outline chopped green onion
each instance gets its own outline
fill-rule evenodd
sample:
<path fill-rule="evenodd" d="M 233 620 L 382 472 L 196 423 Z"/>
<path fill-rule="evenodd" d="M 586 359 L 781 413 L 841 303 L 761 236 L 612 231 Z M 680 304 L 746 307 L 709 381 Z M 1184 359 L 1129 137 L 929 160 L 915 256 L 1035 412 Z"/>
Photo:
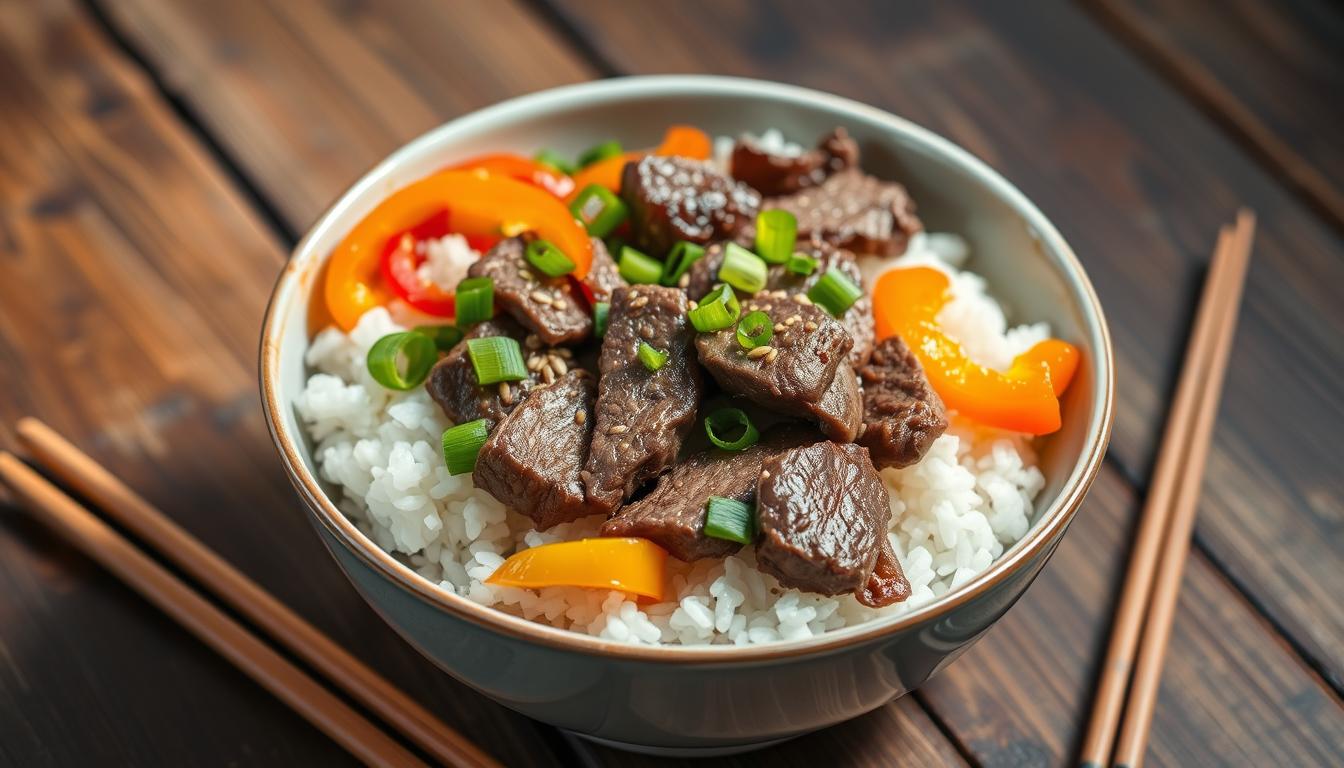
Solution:
<path fill-rule="evenodd" d="M 480 450 L 488 438 L 488 423 L 486 419 L 477 419 L 448 428 L 442 435 L 442 449 L 446 465 L 451 475 L 458 475 L 470 472 L 474 469 Z"/>
<path fill-rule="evenodd" d="M 754 293 L 765 287 L 767 276 L 767 265 L 761 258 L 735 243 L 729 243 L 725 246 L 723 263 L 718 272 L 718 278 L 745 293 Z"/>
<path fill-rule="evenodd" d="M 705 247 L 686 241 L 680 241 L 673 246 L 669 253 L 664 266 L 664 272 L 660 283 L 665 286 L 676 286 L 683 275 L 690 269 L 693 264 L 705 255 Z"/>
<path fill-rule="evenodd" d="M 851 278 L 835 268 L 830 268 L 808 292 L 808 298 L 825 308 L 832 316 L 840 317 L 862 296 L 863 291 Z"/>
<path fill-rule="evenodd" d="M 535 154 L 534 159 L 539 163 L 567 175 L 572 175 L 576 169 L 573 163 L 555 151 L 547 149 L 543 149 Z"/>
<path fill-rule="evenodd" d="M 740 316 L 740 306 L 734 290 L 725 283 L 721 283 L 699 300 L 698 305 L 689 311 L 688 316 L 694 328 L 699 332 L 713 332 L 730 327 Z"/>
<path fill-rule="evenodd" d="M 627 219 L 629 210 L 626 204 L 612 192 L 599 184 L 589 184 L 572 201 L 569 206 L 571 213 L 583 223 L 589 234 L 600 238 L 605 237 Z"/>
<path fill-rule="evenodd" d="M 740 345 L 745 349 L 749 350 L 769 343 L 773 334 L 771 318 L 764 311 L 753 311 L 742 318 L 737 325 L 736 337 Z"/>
<path fill-rule="evenodd" d="M 657 284 L 662 273 L 662 263 L 633 248 L 626 246 L 621 249 L 618 271 L 621 277 L 631 284 Z"/>
<path fill-rule="evenodd" d="M 653 347 L 647 343 L 641 341 L 638 346 L 637 353 L 638 358 L 647 370 L 651 372 L 657 371 L 667 362 L 668 354 Z"/>
<path fill-rule="evenodd" d="M 795 253 L 791 255 L 786 263 L 786 269 L 791 273 L 797 275 L 809 275 L 814 272 L 819 263 L 817 259 L 802 253 Z"/>
<path fill-rule="evenodd" d="M 438 358 L 438 350 L 432 337 L 412 331 L 389 334 L 376 341 L 367 353 L 366 363 L 370 376 L 385 388 L 401 391 L 410 390 L 423 382 Z"/>
<path fill-rule="evenodd" d="M 715 411 L 705 418 L 704 424 L 706 433 L 710 441 L 719 448 L 731 451 L 740 451 L 756 443 L 760 435 L 743 410 L 726 406 Z M 741 428 L 742 434 L 735 439 L 729 440 L 726 433 Z"/>
<path fill-rule="evenodd" d="M 703 530 L 706 536 L 750 545 L 754 537 L 755 529 L 754 509 L 747 504 L 737 500 L 710 495 L 706 505 L 706 516 Z"/>
<path fill-rule="evenodd" d="M 494 315 L 493 302 L 493 279 L 489 277 L 471 277 L 463 280 L 458 284 L 455 296 L 456 318 L 458 327 L 466 327 L 490 318 Z"/>
<path fill-rule="evenodd" d="M 593 304 L 593 317 L 594 335 L 598 338 L 604 338 L 607 329 L 609 310 L 610 306 L 609 302 L 601 301 Z"/>
<path fill-rule="evenodd" d="M 467 341 L 469 355 L 479 384 L 483 386 L 508 381 L 519 381 L 527 378 L 527 371 L 519 344 L 514 338 L 503 336 L 495 336 L 471 339 Z"/>
<path fill-rule="evenodd" d="M 526 260 L 535 268 L 550 277 L 558 277 L 572 272 L 576 264 L 557 247 L 547 240 L 539 239 L 528 243 L 525 253 Z"/>
<path fill-rule="evenodd" d="M 624 151 L 621 144 L 614 140 L 608 140 L 589 148 L 579 155 L 577 164 L 581 168 L 611 157 L 619 155 Z"/>
<path fill-rule="evenodd" d="M 460 342 L 463 336 L 462 330 L 454 325 L 417 326 L 414 331 L 429 337 L 434 341 L 438 351 L 449 351 Z"/>
<path fill-rule="evenodd" d="M 756 221 L 755 249 L 757 254 L 769 264 L 785 264 L 793 252 L 796 239 L 797 225 L 796 217 L 788 211 L 780 209 L 762 210 L 758 215 Z"/>

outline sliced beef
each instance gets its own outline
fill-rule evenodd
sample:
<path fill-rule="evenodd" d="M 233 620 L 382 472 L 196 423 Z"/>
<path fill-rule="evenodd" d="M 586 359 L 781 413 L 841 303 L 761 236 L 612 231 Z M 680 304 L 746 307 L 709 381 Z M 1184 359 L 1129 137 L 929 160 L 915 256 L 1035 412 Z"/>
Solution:
<path fill-rule="evenodd" d="M 588 505 L 580 477 L 593 427 L 593 411 L 597 386 L 594 377 L 585 370 L 571 370 L 550 385 L 539 387 L 494 428 L 480 451 L 473 473 L 473 481 L 502 503 L 531 518 L 539 531 L 593 514 L 595 510 Z"/>
<path fill-rule="evenodd" d="M 533 269 L 524 257 L 526 244 L 522 237 L 504 239 L 468 269 L 470 277 L 491 277 L 494 282 L 494 302 L 526 328 L 535 333 L 548 345 L 574 343 L 586 339 L 592 333 L 592 319 L 587 307 L 572 293 L 569 277 L 549 277 Z"/>
<path fill-rule="evenodd" d="M 887 532 L 890 515 L 888 493 L 863 447 L 852 444 L 842 445 L 827 441 L 792 450 L 764 462 L 757 491 L 757 522 L 759 539 L 755 549 L 759 569 L 775 576 L 784 586 L 829 595 L 855 591 L 869 581 Z"/>
<path fill-rule="evenodd" d="M 662 477 L 650 493 L 637 501 L 624 507 L 602 527 L 604 536 L 634 536 L 650 539 L 681 560 L 690 561 L 703 558 L 724 557 L 738 550 L 741 546 L 734 542 L 705 536 L 703 532 L 708 498 L 712 496 L 734 499 L 754 505 L 757 484 L 763 462 L 791 448 L 813 442 L 816 435 L 809 430 L 794 427 L 773 430 L 758 443 L 740 452 L 713 450 L 697 454 L 675 465 L 670 472 Z"/>
<path fill-rule="evenodd" d="M 748 351 L 737 341 L 735 325 L 716 332 L 699 334 L 695 342 L 700 362 L 725 392 L 743 396 L 767 408 L 788 414 L 795 414 L 809 405 L 819 403 L 852 346 L 852 341 L 845 329 L 824 310 L 805 299 L 760 294 L 742 303 L 742 315 L 759 310 L 769 315 L 775 329 L 769 345 Z"/>
<path fill-rule="evenodd" d="M 859 442 L 868 448 L 874 462 L 879 467 L 903 467 L 917 463 L 948 426 L 944 405 L 929 383 L 916 357 L 899 337 L 892 335 L 875 346 L 870 362 L 858 370 L 863 389 L 864 426 Z"/>
<path fill-rule="evenodd" d="M 589 501 L 610 514 L 642 483 L 660 474 L 673 463 L 692 425 L 703 389 L 702 375 L 691 346 L 695 333 L 688 320 L 686 296 L 676 288 L 640 285 L 614 291 L 599 361 L 600 376 L 594 435 L 583 475 Z M 641 341 L 668 355 L 666 361 L 657 371 L 648 371 L 636 355 Z"/>
<path fill-rule="evenodd" d="M 888 536 L 884 535 L 880 538 L 878 556 L 873 569 L 866 583 L 855 591 L 856 599 L 861 603 L 873 608 L 879 608 L 905 601 L 911 594 L 911 588 L 900 563 L 892 547 Z"/>
<path fill-rule="evenodd" d="M 709 292 L 718 283 L 717 274 L 723 263 L 724 257 L 724 243 L 715 243 L 706 247 L 705 253 L 700 259 L 693 263 L 687 272 L 682 278 L 683 283 L 680 287 L 685 291 L 689 299 L 697 301 Z"/>
<path fill-rule="evenodd" d="M 705 162 L 676 157 L 648 156 L 638 161 L 627 164 L 623 172 L 621 195 L 630 207 L 635 244 L 656 258 L 662 258 L 678 240 L 703 244 L 719 239 L 730 239 L 742 228 L 753 224 L 760 205 L 760 196 L 750 188 L 734 181 Z"/>
<path fill-rule="evenodd" d="M 844 363 L 837 370 L 830 385 L 826 389 L 817 403 L 806 405 L 806 411 L 817 423 L 822 433 L 833 441 L 845 443 L 854 442 L 863 424 L 863 408 L 862 397 L 854 370 L 848 363 Z"/>
<path fill-rule="evenodd" d="M 535 374 L 523 381 L 480 387 L 467 350 L 467 340 L 495 336 L 511 337 L 523 343 L 527 334 L 524 329 L 509 317 L 497 317 L 477 324 L 466 333 L 462 341 L 452 348 L 431 370 L 426 382 L 426 389 L 450 421 L 458 424 L 486 417 L 492 427 L 523 400 L 537 380 Z"/>
<path fill-rule="evenodd" d="M 583 279 L 583 283 L 591 294 L 594 302 L 609 302 L 611 294 L 616 288 L 626 286 L 627 282 L 620 276 L 618 266 L 603 241 L 598 238 L 591 238 L 593 254 L 589 271 Z"/>
<path fill-rule="evenodd" d="M 767 200 L 763 207 L 784 209 L 794 213 L 798 220 L 798 236 L 800 240 L 815 238 L 860 254 L 894 256 L 904 252 L 909 237 L 922 228 L 912 200 L 902 185 L 872 177 L 857 169 L 850 168 L 836 173 L 819 185 L 790 195 Z"/>
<path fill-rule="evenodd" d="M 819 185 L 829 176 L 846 168 L 857 166 L 859 157 L 858 145 L 841 126 L 820 139 L 816 148 L 796 155 L 777 154 L 764 149 L 752 137 L 742 137 L 735 143 L 730 162 L 730 169 L 734 178 L 747 184 L 766 197 L 791 194 L 803 189 Z"/>

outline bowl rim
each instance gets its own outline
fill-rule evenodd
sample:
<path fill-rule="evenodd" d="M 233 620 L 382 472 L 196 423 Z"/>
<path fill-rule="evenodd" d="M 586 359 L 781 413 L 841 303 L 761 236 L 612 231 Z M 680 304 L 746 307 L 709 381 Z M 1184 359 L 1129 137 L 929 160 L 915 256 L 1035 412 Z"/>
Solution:
<path fill-rule="evenodd" d="M 1024 194 L 984 162 L 946 138 L 896 115 L 854 100 L 803 87 L 755 79 L 707 75 L 654 75 L 612 78 L 558 87 L 509 99 L 441 124 L 398 148 L 342 193 L 296 244 L 278 278 L 266 310 L 260 341 L 260 388 L 267 425 L 290 480 L 317 523 L 336 541 L 380 576 L 431 607 L 490 631 L 558 649 L 615 659 L 674 663 L 733 664 L 823 653 L 865 643 L 935 619 L 989 591 L 1032 559 L 1068 526 L 1099 471 L 1113 422 L 1114 360 L 1108 327 L 1098 298 L 1079 260 L 1051 222 Z M 324 264 L 327 254 L 309 254 L 313 243 L 328 230 L 339 227 L 354 201 L 385 181 L 397 168 L 463 130 L 532 118 L 576 101 L 598 106 L 637 97 L 708 96 L 767 96 L 804 110 L 819 107 L 868 119 L 923 146 L 967 170 L 1023 217 L 1049 253 L 1054 253 L 1073 292 L 1084 297 L 1083 313 L 1090 322 L 1087 343 L 1094 353 L 1084 359 L 1094 367 L 1094 403 L 1082 453 L 1061 490 L 1025 535 L 985 570 L 953 592 L 899 616 L 877 619 L 799 640 L 749 645 L 635 645 L 604 639 L 532 621 L 445 591 L 379 547 L 336 507 L 300 457 L 297 436 L 290 433 L 280 415 L 288 405 L 279 401 L 279 365 L 285 310 L 299 295 L 299 275 Z"/>

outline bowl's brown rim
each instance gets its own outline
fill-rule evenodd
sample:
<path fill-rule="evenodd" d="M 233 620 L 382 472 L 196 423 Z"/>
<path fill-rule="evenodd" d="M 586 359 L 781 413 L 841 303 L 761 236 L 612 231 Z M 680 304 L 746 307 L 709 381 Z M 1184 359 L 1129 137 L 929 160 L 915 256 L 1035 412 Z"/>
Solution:
<path fill-rule="evenodd" d="M 495 632 L 558 649 L 627 660 L 674 663 L 737 664 L 821 653 L 863 643 L 935 619 L 991 590 L 1039 553 L 1068 526 L 1100 469 L 1113 422 L 1114 358 L 1109 331 L 1097 295 L 1076 255 L 1044 214 L 1007 180 L 962 148 L 936 134 L 895 115 L 849 99 L 791 85 L 742 78 L 674 75 L 618 78 L 556 88 L 512 99 L 451 121 L 420 136 L 389 156 L 340 196 L 294 248 L 275 285 L 267 307 L 260 340 L 260 388 L 267 425 L 292 484 L 319 523 L 350 552 L 383 577 L 438 610 Z M 1081 288 L 1100 340 L 1093 352 L 1096 394 L 1086 446 L 1067 483 L 1027 534 L 982 573 L 961 588 L 910 613 L 856 625 L 803 640 L 744 646 L 645 646 L 615 642 L 534 622 L 472 601 L 440 588 L 376 545 L 336 508 L 300 457 L 296 439 L 284 426 L 278 385 L 279 341 L 283 336 L 281 307 L 297 293 L 297 259 L 317 232 L 338 212 L 344 202 L 375 182 L 415 148 L 436 141 L 435 135 L 467 120 L 501 119 L 499 114 L 525 107 L 540 108 L 574 99 L 617 101 L 637 96 L 715 94 L 772 95 L 805 109 L 818 104 L 863 115 L 946 155 L 995 188 L 1031 225 L 1034 231 L 1062 261 L 1070 278 Z"/>

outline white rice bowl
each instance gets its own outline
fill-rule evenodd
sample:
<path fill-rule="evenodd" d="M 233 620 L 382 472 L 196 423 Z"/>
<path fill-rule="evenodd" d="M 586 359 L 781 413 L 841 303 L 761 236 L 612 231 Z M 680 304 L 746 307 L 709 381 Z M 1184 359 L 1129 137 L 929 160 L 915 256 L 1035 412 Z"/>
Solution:
<path fill-rule="evenodd" d="M 951 415 L 951 426 L 917 466 L 880 472 L 889 490 L 892 515 L 889 537 L 913 590 L 909 600 L 880 610 L 864 607 L 851 595 L 832 597 L 782 588 L 773 577 L 756 570 L 751 546 L 728 558 L 685 563 L 669 557 L 674 600 L 643 606 L 622 592 L 560 587 L 531 590 L 483 583 L 511 553 L 542 544 L 597 535 L 602 519 L 597 516 L 537 532 L 529 519 L 474 487 L 470 475 L 449 476 L 440 451 L 441 434 L 451 424 L 421 386 L 404 393 L 386 390 L 371 379 L 364 364 L 367 350 L 379 337 L 402 329 L 385 308 L 367 311 L 349 335 L 331 327 L 314 338 L 305 358 L 312 372 L 295 405 L 311 440 L 321 477 L 337 489 L 337 505 L 375 544 L 405 561 L 423 577 L 460 596 L 532 620 L 610 640 L 640 644 L 751 644 L 800 639 L 885 616 L 899 615 L 953 591 L 984 570 L 1028 531 L 1035 498 L 1045 484 L 1029 436 L 987 429 Z M 1009 328 L 1003 309 L 987 293 L 984 279 L 960 268 L 968 255 L 967 243 L 953 234 L 921 234 L 913 237 L 905 255 L 895 260 L 861 259 L 869 281 L 891 266 L 919 263 L 941 268 L 953 277 L 953 297 L 938 319 L 981 362 L 999 368 L 1050 334 L 1045 323 Z M 453 273 L 461 260 L 460 243 L 430 245 Z"/>

